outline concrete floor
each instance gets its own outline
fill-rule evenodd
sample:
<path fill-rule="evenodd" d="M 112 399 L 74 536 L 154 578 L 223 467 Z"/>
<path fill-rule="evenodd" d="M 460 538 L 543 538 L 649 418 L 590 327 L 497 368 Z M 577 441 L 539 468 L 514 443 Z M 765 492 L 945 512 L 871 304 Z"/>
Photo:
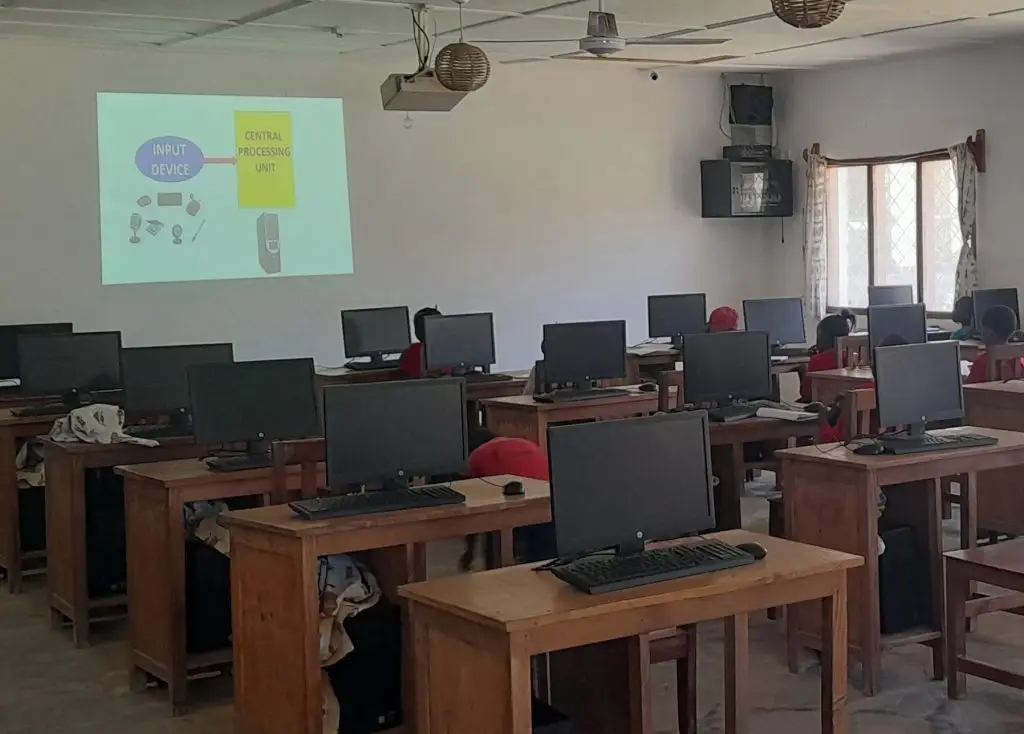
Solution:
<path fill-rule="evenodd" d="M 91 649 L 75 650 L 68 636 L 50 631 L 43 587 L 35 584 L 24 595 L 12 596 L 0 591 L 0 732 L 7 734 L 233 734 L 230 678 L 195 683 L 196 704 L 189 716 L 169 719 L 165 698 L 158 689 L 136 695 L 129 691 L 126 670 L 126 625 L 111 626 Z M 886 655 L 882 694 L 868 700 L 851 687 L 852 734 L 1007 734 L 1024 731 L 1024 693 L 974 679 L 968 681 L 968 698 L 954 703 L 946 700 L 943 683 L 930 681 L 930 652 L 913 646 Z M 751 731 L 755 734 L 789 734 L 818 731 L 818 668 L 812 661 L 801 675 L 792 675 L 786 670 L 783 626 L 756 615 L 751 627 Z M 722 629 L 718 623 L 700 627 L 699 687 L 700 731 L 709 734 L 721 731 Z M 990 614 L 968 641 L 971 654 L 994 662 L 1009 663 L 1024 673 L 1024 618 Z M 674 669 L 669 663 L 654 670 L 655 731 L 661 734 L 674 732 Z M 745 526 L 756 530 L 766 527 L 766 503 L 756 496 L 761 488 L 752 486 L 744 506 Z M 443 572 L 453 567 L 461 545 L 447 542 L 431 549 L 431 567 Z M 851 684 L 857 684 L 859 673 L 851 670 Z"/>

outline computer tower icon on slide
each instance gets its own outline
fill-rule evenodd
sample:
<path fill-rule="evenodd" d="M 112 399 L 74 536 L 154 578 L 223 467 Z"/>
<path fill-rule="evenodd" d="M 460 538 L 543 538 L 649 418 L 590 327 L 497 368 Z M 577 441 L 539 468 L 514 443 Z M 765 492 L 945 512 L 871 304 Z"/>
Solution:
<path fill-rule="evenodd" d="M 260 266 L 266 274 L 277 274 L 281 272 L 280 238 L 279 227 L 279 219 L 277 213 L 262 213 L 257 220 L 258 259 Z"/>

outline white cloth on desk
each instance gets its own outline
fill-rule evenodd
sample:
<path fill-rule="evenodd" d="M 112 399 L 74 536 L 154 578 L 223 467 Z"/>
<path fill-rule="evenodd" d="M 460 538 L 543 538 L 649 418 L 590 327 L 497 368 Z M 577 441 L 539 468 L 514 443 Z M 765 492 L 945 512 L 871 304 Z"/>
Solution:
<path fill-rule="evenodd" d="M 100 444 L 129 443 L 145 446 L 158 446 L 158 441 L 130 436 L 124 433 L 124 410 L 114 405 L 98 403 L 73 409 L 70 413 L 56 420 L 50 431 L 49 436 L 54 441 L 67 443 L 78 442 Z"/>

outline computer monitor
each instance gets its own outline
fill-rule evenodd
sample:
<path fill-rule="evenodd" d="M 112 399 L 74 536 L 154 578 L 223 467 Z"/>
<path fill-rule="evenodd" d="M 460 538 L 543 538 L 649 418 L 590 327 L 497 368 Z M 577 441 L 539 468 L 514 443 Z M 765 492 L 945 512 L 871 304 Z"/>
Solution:
<path fill-rule="evenodd" d="M 913 285 L 877 285 L 868 287 L 868 306 L 902 305 L 914 303 L 913 290 Z"/>
<path fill-rule="evenodd" d="M 803 344 L 806 340 L 803 306 L 801 298 L 774 298 L 768 299 L 744 300 L 743 305 L 745 329 L 749 331 L 767 332 L 771 345 Z"/>
<path fill-rule="evenodd" d="M 771 372 L 771 361 L 768 336 L 765 332 L 742 331 L 691 335 L 685 339 L 686 356 L 683 373 L 684 388 L 683 392 L 686 402 L 696 404 L 712 403 L 727 404 L 739 400 L 770 399 L 774 393 Z"/>
<path fill-rule="evenodd" d="M 705 531 L 715 526 L 708 416 L 704 410 L 620 420 L 552 426 L 548 429 L 551 504 L 558 557 L 563 558 L 614 547 L 620 553 L 640 552 L 645 541 L 667 540 Z"/>
<path fill-rule="evenodd" d="M 233 346 L 229 343 L 202 344 L 124 348 L 121 353 L 121 367 L 123 387 L 123 405 L 129 417 L 169 416 L 172 422 L 187 428 L 190 401 L 188 371 L 191 366 L 201 364 L 233 363 Z"/>
<path fill-rule="evenodd" d="M 118 330 L 108 332 L 20 334 L 17 343 L 22 394 L 35 396 L 56 395 L 69 407 L 78 407 L 84 394 L 107 390 L 115 390 L 121 388 L 120 362 L 121 334 Z"/>
<path fill-rule="evenodd" d="M 336 490 L 352 484 L 382 484 L 387 487 L 404 486 L 413 477 L 465 473 L 468 453 L 467 418 L 465 407 L 465 382 L 457 377 L 333 386 L 324 390 L 324 422 L 328 485 Z"/>
<path fill-rule="evenodd" d="M 319 436 L 321 431 L 315 396 L 313 360 L 308 358 L 242 362 L 195 364 L 188 368 L 189 399 L 195 440 L 201 444 L 247 443 L 247 453 L 253 455 L 265 454 L 271 441 Z"/>
<path fill-rule="evenodd" d="M 424 350 L 425 366 L 428 371 L 453 370 L 457 373 L 480 368 L 488 368 L 495 363 L 495 348 L 493 324 L 493 315 L 489 313 L 429 316 L 424 321 Z"/>
<path fill-rule="evenodd" d="M 552 324 L 545 324 L 543 328 L 545 379 L 548 383 L 570 383 L 585 386 L 594 381 L 605 379 L 618 379 L 627 377 L 626 362 L 626 330 L 625 321 L 598 321 Z"/>
<path fill-rule="evenodd" d="M 1020 312 L 1018 298 L 1018 292 L 1016 288 L 999 288 L 997 289 L 980 289 L 975 291 L 973 295 L 974 307 L 974 329 L 977 334 L 981 334 L 981 325 L 984 314 L 989 308 L 999 305 L 1004 305 L 1010 308 L 1017 317 L 1018 324 L 1020 324 Z"/>
<path fill-rule="evenodd" d="M 648 296 L 648 329 L 650 338 L 672 338 L 674 346 L 681 347 L 684 336 L 707 332 L 706 294 L 701 293 L 693 294 L 657 295 Z"/>
<path fill-rule="evenodd" d="M 898 335 L 908 344 L 924 343 L 927 339 L 926 310 L 924 304 L 904 304 L 902 305 L 869 306 L 867 310 L 869 339 L 870 349 L 874 349 L 890 335 Z"/>
<path fill-rule="evenodd" d="M 0 326 L 0 379 L 21 378 L 17 349 L 18 336 L 24 334 L 71 333 L 73 329 L 72 323 L 39 323 L 37 324 L 16 324 Z"/>
<path fill-rule="evenodd" d="M 874 368 L 879 422 L 884 428 L 907 426 L 911 435 L 921 434 L 928 422 L 961 419 L 964 414 L 960 367 L 959 344 L 953 341 L 944 341 L 876 348 L 874 356 Z"/>
<path fill-rule="evenodd" d="M 372 362 L 381 362 L 383 355 L 401 353 L 409 347 L 411 342 L 409 312 L 407 306 L 343 310 L 341 314 L 344 348 L 347 358 L 369 357 Z"/>

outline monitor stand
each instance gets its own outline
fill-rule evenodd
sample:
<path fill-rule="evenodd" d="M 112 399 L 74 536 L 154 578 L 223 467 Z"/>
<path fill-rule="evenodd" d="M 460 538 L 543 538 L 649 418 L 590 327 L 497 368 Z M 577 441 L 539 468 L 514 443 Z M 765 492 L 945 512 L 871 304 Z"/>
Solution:
<path fill-rule="evenodd" d="M 229 472 L 256 469 L 272 468 L 273 464 L 270 454 L 270 442 L 265 440 L 258 441 L 246 441 L 245 454 L 237 454 L 212 457 L 206 460 L 207 465 L 212 471 Z"/>
<path fill-rule="evenodd" d="M 684 336 L 682 335 L 676 335 L 672 337 L 671 342 L 672 348 L 682 353 L 683 348 Z"/>
<path fill-rule="evenodd" d="M 91 402 L 88 394 L 81 392 L 76 388 L 62 393 L 58 401 L 50 402 L 43 404 L 23 407 L 12 411 L 14 415 L 31 417 L 38 416 L 60 416 Z"/>
<path fill-rule="evenodd" d="M 614 554 L 621 556 L 638 554 L 645 550 L 645 543 L 642 534 L 638 532 L 637 536 L 631 538 L 627 541 L 619 543 Z"/>
<path fill-rule="evenodd" d="M 394 359 L 385 360 L 382 353 L 376 353 L 369 356 L 368 361 L 357 361 L 354 359 L 343 364 L 346 369 L 358 371 L 384 370 L 397 368 L 400 360 Z"/>
<path fill-rule="evenodd" d="M 907 424 L 905 433 L 891 436 L 882 436 L 880 440 L 884 443 L 898 443 L 902 441 L 919 441 L 926 433 L 926 423 L 918 422 L 919 423 Z"/>

